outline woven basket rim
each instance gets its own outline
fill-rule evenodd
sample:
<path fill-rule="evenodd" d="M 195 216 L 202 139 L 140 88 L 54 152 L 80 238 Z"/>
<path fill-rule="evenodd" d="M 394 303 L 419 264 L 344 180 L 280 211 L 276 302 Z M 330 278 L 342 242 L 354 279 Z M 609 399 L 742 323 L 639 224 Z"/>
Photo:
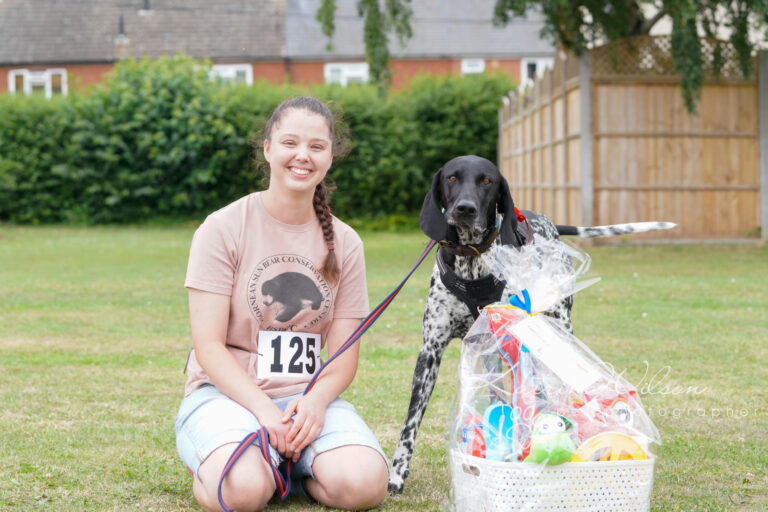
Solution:
<path fill-rule="evenodd" d="M 521 462 L 510 462 L 490 460 L 464 453 L 456 449 L 449 449 L 452 458 L 463 459 L 463 462 L 502 470 L 506 469 L 509 470 L 538 472 L 550 470 L 563 469 L 582 469 L 631 467 L 654 466 L 656 458 L 652 458 L 641 460 L 604 461 L 590 462 L 567 462 L 562 464 L 550 466 L 545 465 Z"/>

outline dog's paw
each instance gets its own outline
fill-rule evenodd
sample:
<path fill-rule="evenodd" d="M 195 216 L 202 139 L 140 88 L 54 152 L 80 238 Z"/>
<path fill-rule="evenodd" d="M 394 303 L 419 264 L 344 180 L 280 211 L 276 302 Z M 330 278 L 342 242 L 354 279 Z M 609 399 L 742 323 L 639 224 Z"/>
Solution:
<path fill-rule="evenodd" d="M 404 486 L 404 482 L 397 483 L 393 483 L 391 480 L 388 484 L 388 490 L 389 494 L 400 494 L 403 492 Z"/>
<path fill-rule="evenodd" d="M 408 471 L 406 470 L 404 475 L 399 474 L 398 469 L 402 467 L 402 462 L 396 459 L 393 463 L 390 470 L 388 486 L 388 492 L 391 494 L 397 494 L 402 493 L 404 486 L 404 482 Z"/>

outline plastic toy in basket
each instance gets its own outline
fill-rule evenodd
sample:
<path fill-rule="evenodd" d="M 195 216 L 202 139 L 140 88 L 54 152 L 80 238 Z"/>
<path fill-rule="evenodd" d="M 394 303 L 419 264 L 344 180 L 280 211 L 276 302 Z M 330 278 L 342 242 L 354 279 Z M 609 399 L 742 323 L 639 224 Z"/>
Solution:
<path fill-rule="evenodd" d="M 486 457 L 486 448 L 483 430 L 483 418 L 477 415 L 469 415 L 466 419 L 464 427 L 462 431 L 462 440 L 465 452 L 477 457 Z"/>
<path fill-rule="evenodd" d="M 494 273 L 516 292 L 508 303 L 496 303 L 485 308 L 463 340 L 456 404 L 449 449 L 455 510 L 511 511 L 516 510 L 648 510 L 655 458 L 651 447 L 661 439 L 641 403 L 636 389 L 549 315 L 538 314 L 552 309 L 559 301 L 598 280 L 580 280 L 590 267 L 588 255 L 562 242 L 535 238 L 534 243 L 518 249 L 496 248 Z"/>
<path fill-rule="evenodd" d="M 576 449 L 575 444 L 569 432 L 572 428 L 572 423 L 562 416 L 549 413 L 542 413 L 537 416 L 533 426 L 529 447 L 529 454 L 525 457 L 524 462 L 543 463 L 553 465 L 560 464 L 571 460 Z"/>

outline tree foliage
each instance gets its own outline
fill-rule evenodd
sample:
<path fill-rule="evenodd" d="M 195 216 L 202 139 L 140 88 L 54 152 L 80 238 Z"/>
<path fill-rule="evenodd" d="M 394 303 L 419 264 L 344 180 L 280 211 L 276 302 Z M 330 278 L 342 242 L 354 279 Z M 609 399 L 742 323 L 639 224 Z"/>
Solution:
<path fill-rule="evenodd" d="M 705 62 L 700 36 L 715 38 L 726 32 L 737 53 L 740 69 L 746 78 L 752 73 L 753 55 L 759 40 L 768 41 L 768 0 L 495 0 L 494 13 L 490 13 L 496 26 L 503 26 L 513 18 L 524 16 L 534 8 L 544 14 L 545 24 L 542 35 L 561 47 L 578 55 L 595 45 L 637 35 L 649 34 L 652 28 L 663 18 L 668 17 L 672 20 L 672 56 L 680 73 L 683 93 L 688 109 L 694 112 L 704 80 L 704 68 L 709 67 L 718 75 L 723 66 L 722 47 L 716 47 L 712 63 Z M 411 36 L 410 20 L 412 13 L 409 0 L 383 0 L 383 11 L 379 0 L 358 0 L 358 13 L 365 21 L 364 37 L 366 48 L 366 58 L 370 66 L 372 79 L 383 92 L 389 84 L 387 34 L 395 32 L 402 43 Z M 333 36 L 336 0 L 322 0 L 317 15 L 327 37 Z"/>
<path fill-rule="evenodd" d="M 716 76 L 723 69 L 722 48 L 717 46 L 712 63 L 705 62 L 701 37 L 717 38 L 726 32 L 738 56 L 739 66 L 743 75 L 748 78 L 752 71 L 753 53 L 759 40 L 766 40 L 766 28 L 768 24 L 768 0 L 499 0 L 495 0 L 494 23 L 500 26 L 505 25 L 512 17 L 523 16 L 531 9 L 539 9 L 546 19 L 543 35 L 565 49 L 578 55 L 589 48 L 599 44 L 637 35 L 649 34 L 651 29 L 667 15 L 672 21 L 671 50 L 676 67 L 680 74 L 684 98 L 689 111 L 694 112 L 704 80 L 704 69 L 710 67 Z"/>
<path fill-rule="evenodd" d="M 388 46 L 388 34 L 395 34 L 401 45 L 412 36 L 410 22 L 412 11 L 410 6 L 411 0 L 384 0 L 383 9 L 379 0 L 358 0 L 357 6 L 358 14 L 364 21 L 363 35 L 365 46 L 366 60 L 369 65 L 371 82 L 377 85 L 380 95 L 385 95 L 389 88 L 391 77 L 389 66 L 390 53 Z M 315 17 L 320 22 L 323 33 L 330 39 L 335 32 L 335 22 L 336 0 L 322 0 Z"/>

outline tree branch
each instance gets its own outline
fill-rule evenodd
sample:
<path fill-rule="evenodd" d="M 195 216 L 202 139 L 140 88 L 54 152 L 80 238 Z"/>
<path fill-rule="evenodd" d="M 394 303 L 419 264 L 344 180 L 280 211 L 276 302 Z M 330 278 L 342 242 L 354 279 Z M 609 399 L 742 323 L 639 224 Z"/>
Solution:
<path fill-rule="evenodd" d="M 662 6 L 657 13 L 652 17 L 644 21 L 641 25 L 639 29 L 640 33 L 635 35 L 647 35 L 653 27 L 657 23 L 664 17 L 668 14 Z"/>

